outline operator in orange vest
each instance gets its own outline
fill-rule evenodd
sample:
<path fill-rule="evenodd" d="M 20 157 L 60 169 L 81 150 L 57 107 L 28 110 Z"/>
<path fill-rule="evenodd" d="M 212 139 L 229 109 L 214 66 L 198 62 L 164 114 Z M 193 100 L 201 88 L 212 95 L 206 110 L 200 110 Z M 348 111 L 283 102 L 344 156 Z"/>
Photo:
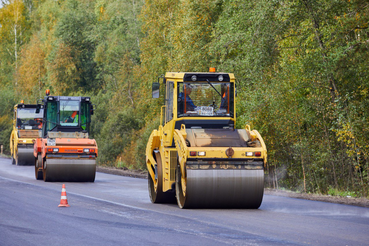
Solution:
<path fill-rule="evenodd" d="M 70 115 L 67 119 L 66 118 L 64 122 L 74 123 L 78 123 L 78 111 L 74 111 L 71 116 Z"/>
<path fill-rule="evenodd" d="M 75 111 L 72 115 L 73 121 L 73 123 L 77 123 L 78 124 L 79 117 L 78 112 L 79 111 Z M 81 120 L 81 126 L 84 131 L 86 128 L 86 116 L 85 118 L 83 114 L 82 113 Z"/>
<path fill-rule="evenodd" d="M 228 107 L 228 90 L 227 92 L 225 88 L 223 91 L 221 102 L 220 108 L 223 109 L 227 109 Z"/>
<path fill-rule="evenodd" d="M 78 123 L 78 117 L 79 119 L 78 112 L 79 111 L 74 111 L 71 117 L 73 118 L 73 123 Z"/>

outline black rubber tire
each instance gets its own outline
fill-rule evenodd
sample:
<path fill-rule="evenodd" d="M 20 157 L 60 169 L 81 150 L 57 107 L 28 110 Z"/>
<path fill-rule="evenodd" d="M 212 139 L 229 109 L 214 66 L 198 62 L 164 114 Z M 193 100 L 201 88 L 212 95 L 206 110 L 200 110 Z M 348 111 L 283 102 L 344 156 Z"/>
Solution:
<path fill-rule="evenodd" d="M 12 151 L 13 149 L 12 154 L 12 165 L 15 165 L 16 162 L 15 161 L 14 154 L 15 156 L 14 143 L 13 141 L 12 143 Z"/>
<path fill-rule="evenodd" d="M 183 195 L 182 185 L 181 180 L 181 170 L 180 165 L 177 166 L 176 175 L 176 180 L 175 184 L 176 196 L 177 203 L 180 208 L 186 208 L 186 196 Z"/>
<path fill-rule="evenodd" d="M 43 178 L 43 173 L 42 169 L 38 168 L 43 165 L 42 164 L 41 156 L 42 155 L 38 154 L 38 158 L 35 158 L 35 176 L 36 180 L 42 180 Z M 41 161 L 41 165 L 40 163 Z"/>
<path fill-rule="evenodd" d="M 158 200 L 157 192 L 155 190 L 154 184 L 149 172 L 148 173 L 148 186 L 149 196 L 152 203 L 159 203 L 159 198 Z"/>
<path fill-rule="evenodd" d="M 157 188 L 155 191 L 154 183 L 149 173 L 148 174 L 148 187 L 150 199 L 152 203 L 175 203 L 175 196 L 174 192 L 163 192 L 162 189 L 162 166 L 160 154 L 156 157 L 157 165 L 157 172 L 158 170 L 157 178 L 158 176 L 157 185 L 158 183 Z"/>
<path fill-rule="evenodd" d="M 17 167 L 19 165 L 18 158 L 18 153 L 16 153 L 15 164 Z"/>
<path fill-rule="evenodd" d="M 42 180 L 43 178 L 43 171 L 38 169 L 39 168 L 35 167 L 35 176 L 36 180 Z"/>
<path fill-rule="evenodd" d="M 46 182 L 50 181 L 48 176 L 47 175 L 47 165 L 46 160 L 43 164 L 43 180 Z"/>

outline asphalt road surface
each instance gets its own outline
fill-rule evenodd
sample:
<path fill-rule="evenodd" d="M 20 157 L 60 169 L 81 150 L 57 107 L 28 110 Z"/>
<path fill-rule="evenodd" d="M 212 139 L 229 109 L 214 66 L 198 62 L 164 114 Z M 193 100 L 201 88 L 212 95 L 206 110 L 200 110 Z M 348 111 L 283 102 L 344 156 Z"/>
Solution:
<path fill-rule="evenodd" d="M 232 209 L 179 209 L 176 204 L 163 205 L 159 204 L 151 204 L 147 189 L 147 180 L 101 173 L 97 173 L 95 183 L 65 183 L 69 207 L 58 207 L 61 197 L 62 183 L 37 181 L 34 176 L 34 166 L 13 166 L 10 159 L 0 158 L 0 245 L 101 245 L 105 246 L 112 245 L 354 245 L 369 245 L 369 209 L 367 208 L 305 200 L 276 196 L 265 195 L 260 209 L 254 210 Z"/>

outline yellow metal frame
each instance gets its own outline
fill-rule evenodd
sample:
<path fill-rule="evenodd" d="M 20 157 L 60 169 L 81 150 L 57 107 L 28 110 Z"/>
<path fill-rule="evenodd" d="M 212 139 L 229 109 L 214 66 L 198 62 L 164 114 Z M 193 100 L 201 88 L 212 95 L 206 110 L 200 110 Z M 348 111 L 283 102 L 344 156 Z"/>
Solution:
<path fill-rule="evenodd" d="M 173 118 L 169 121 L 165 123 L 163 121 L 165 113 L 165 106 L 161 106 L 160 119 L 160 124 L 159 129 L 152 132 L 149 138 L 146 150 L 146 163 L 148 171 L 154 183 L 155 190 L 157 186 L 154 170 L 156 163 L 154 155 L 154 151 L 159 151 L 161 156 L 163 177 L 162 178 L 162 191 L 165 192 L 172 189 L 172 184 L 175 182 L 171 176 L 171 170 L 179 164 L 182 175 L 181 181 L 183 190 L 186 186 L 186 164 L 190 151 L 206 151 L 206 158 L 229 158 L 226 154 L 227 147 L 187 147 L 185 140 L 187 136 L 186 130 L 186 126 L 182 124 L 180 130 L 175 129 L 176 122 L 184 118 L 177 118 L 177 104 L 173 103 Z M 259 132 L 255 130 L 251 130 L 250 126 L 246 124 L 245 129 L 252 138 L 258 139 L 262 147 L 232 147 L 234 151 L 232 158 L 246 158 L 245 152 L 250 151 L 256 151 L 261 152 L 261 158 L 263 158 L 265 166 L 267 159 L 267 151 L 266 146 Z M 178 102 L 177 101 L 177 87 L 179 82 L 183 82 L 183 80 L 185 73 L 166 72 L 165 77 L 166 81 L 174 82 L 174 93 L 173 102 Z M 216 117 L 210 119 L 212 120 L 231 120 L 236 122 L 236 116 L 232 117 Z M 171 163 L 174 159 L 170 152 L 176 150 L 177 156 L 176 163 Z M 185 117 L 185 119 L 191 120 L 204 119 L 200 117 Z M 230 72 L 230 82 L 235 83 L 235 76 Z M 236 101 L 234 104 L 234 112 L 236 112 Z M 175 148 L 171 147 L 174 139 Z M 185 190 L 182 191 L 185 195 Z"/>
<path fill-rule="evenodd" d="M 10 147 L 11 155 L 15 160 L 17 157 L 18 149 L 18 145 L 34 144 L 34 138 L 20 138 L 18 134 L 18 130 L 16 127 L 17 118 L 17 114 L 18 104 L 14 106 L 14 110 L 13 121 L 12 120 L 13 126 L 12 131 L 10 137 Z M 37 131 L 39 130 L 34 130 Z"/>

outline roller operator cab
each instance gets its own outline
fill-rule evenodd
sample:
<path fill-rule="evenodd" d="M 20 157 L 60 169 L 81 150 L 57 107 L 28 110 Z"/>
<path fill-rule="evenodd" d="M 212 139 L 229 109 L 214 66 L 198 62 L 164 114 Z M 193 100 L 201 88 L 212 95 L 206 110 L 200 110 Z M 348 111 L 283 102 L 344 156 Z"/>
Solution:
<path fill-rule="evenodd" d="M 13 123 L 13 127 L 10 138 L 10 147 L 12 160 L 12 164 L 21 165 L 34 165 L 33 148 L 34 140 L 39 136 L 38 132 L 42 127 L 43 109 L 35 104 L 24 104 L 23 99 L 20 104 L 16 104 L 14 107 Z"/>
<path fill-rule="evenodd" d="M 232 73 L 221 73 L 211 72 L 205 73 L 185 72 L 181 73 L 167 72 L 162 80 L 165 87 L 165 99 L 162 107 L 160 126 L 150 134 L 146 150 L 146 163 L 148 171 L 148 186 L 150 198 L 153 203 L 164 203 L 177 202 L 180 208 L 219 207 L 242 208 L 258 208 L 262 202 L 264 186 L 264 169 L 267 159 L 267 152 L 265 144 L 259 132 L 246 125 L 244 129 L 235 129 L 236 119 L 236 101 L 235 78 Z M 152 91 L 154 99 L 159 97 L 160 83 L 154 82 Z"/>
<path fill-rule="evenodd" d="M 98 153 L 97 145 L 95 140 L 89 138 L 89 134 L 91 119 L 93 112 L 93 108 L 89 97 L 49 96 L 47 91 L 47 95 L 40 104 L 44 109 L 43 120 L 43 126 L 40 132 L 40 136 L 35 142 L 34 148 L 35 172 L 36 179 L 44 179 L 44 181 L 73 181 L 92 182 L 95 180 L 96 166 L 96 160 Z"/>

